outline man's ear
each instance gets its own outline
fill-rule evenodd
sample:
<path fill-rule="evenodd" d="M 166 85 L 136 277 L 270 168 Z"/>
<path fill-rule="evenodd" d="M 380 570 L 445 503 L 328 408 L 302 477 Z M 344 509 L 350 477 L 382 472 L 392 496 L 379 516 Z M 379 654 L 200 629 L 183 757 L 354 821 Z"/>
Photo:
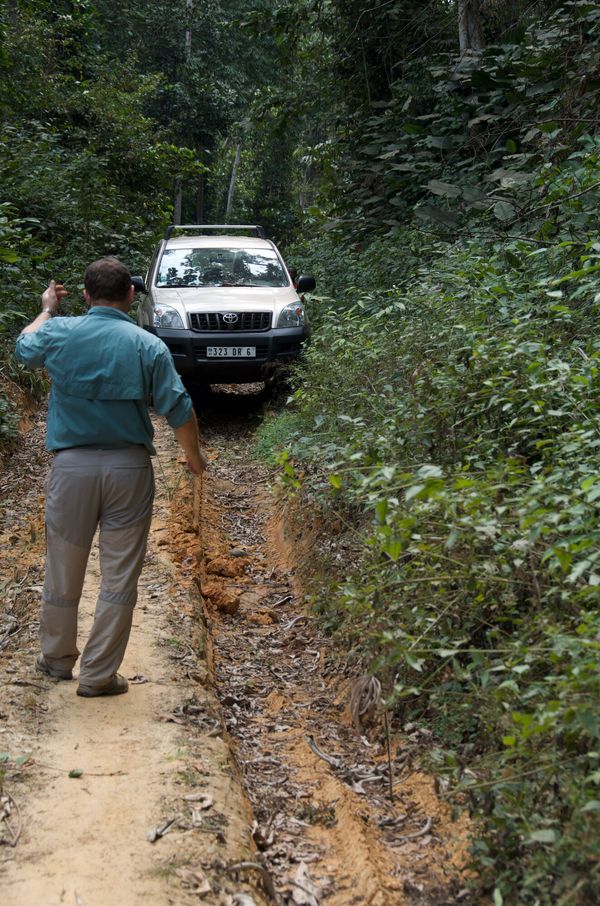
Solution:
<path fill-rule="evenodd" d="M 83 294 L 85 301 L 88 306 L 90 306 L 92 301 L 89 292 L 85 289 L 84 288 L 83 293 Z"/>

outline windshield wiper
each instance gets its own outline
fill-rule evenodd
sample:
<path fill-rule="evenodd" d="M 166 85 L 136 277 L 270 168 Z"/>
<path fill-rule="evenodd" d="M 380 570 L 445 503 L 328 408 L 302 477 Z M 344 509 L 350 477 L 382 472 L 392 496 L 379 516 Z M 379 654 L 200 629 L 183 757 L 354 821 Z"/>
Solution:
<path fill-rule="evenodd" d="M 282 284 L 269 284 L 261 283 L 259 284 L 243 282 L 234 283 L 230 282 L 224 282 L 216 285 L 223 286 L 234 286 L 238 287 L 259 288 L 280 288 Z"/>

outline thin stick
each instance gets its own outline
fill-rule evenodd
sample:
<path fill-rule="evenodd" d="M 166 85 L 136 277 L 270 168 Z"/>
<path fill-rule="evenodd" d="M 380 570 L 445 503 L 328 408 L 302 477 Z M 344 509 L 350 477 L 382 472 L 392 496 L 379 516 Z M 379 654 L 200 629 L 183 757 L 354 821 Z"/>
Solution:
<path fill-rule="evenodd" d="M 319 747 L 312 736 L 308 735 L 306 738 L 307 743 L 313 753 L 323 760 L 333 768 L 339 768 L 342 763 L 341 759 L 336 758 L 329 755 L 319 748 Z"/>
<path fill-rule="evenodd" d="M 19 626 L 14 632 L 10 632 L 6 634 L 0 638 L 0 651 L 7 647 L 14 638 L 24 630 L 38 625 L 38 621 L 33 621 L 28 623 L 19 625 Z"/>
<path fill-rule="evenodd" d="M 87 777 L 103 777 L 124 776 L 128 776 L 128 772 L 118 770 L 111 772 L 95 772 L 83 770 L 83 774 Z M 54 772 L 58 774 L 64 774 L 64 768 L 60 769 L 50 764 L 39 761 L 36 759 L 32 758 L 29 763 Z"/>
<path fill-rule="evenodd" d="M 433 817 L 428 817 L 426 821 L 424 826 L 418 831 L 414 833 L 399 836 L 395 838 L 395 840 L 408 841 L 423 836 L 428 833 L 431 828 L 433 823 Z"/>
<path fill-rule="evenodd" d="M 389 720 L 387 710 L 384 710 L 384 719 L 386 734 L 386 742 L 388 766 L 388 772 L 389 794 L 390 802 L 394 803 L 393 786 L 392 759 L 391 754 L 391 738 Z"/>
<path fill-rule="evenodd" d="M 229 866 L 224 870 L 228 873 L 232 873 L 244 870 L 254 870 L 260 872 L 264 889 L 267 894 L 276 904 L 280 903 L 272 878 L 268 871 L 259 862 L 243 861 Z"/>
<path fill-rule="evenodd" d="M 579 755 L 556 762 L 551 762 L 541 765 L 536 768 L 506 777 L 502 776 L 498 779 L 472 784 L 459 790 L 452 790 L 447 793 L 448 796 L 464 795 L 467 792 L 491 787 L 503 783 L 510 783 L 519 781 L 523 778 L 548 770 L 553 770 L 562 765 L 573 762 L 582 756 Z"/>
<path fill-rule="evenodd" d="M 22 821 L 19 808 L 16 802 L 10 794 L 6 794 L 9 801 L 17 816 L 17 830 L 13 831 L 7 821 L 7 827 L 12 837 L 12 840 L 7 841 L 10 846 L 14 848 L 16 845 L 21 835 L 22 829 Z"/>

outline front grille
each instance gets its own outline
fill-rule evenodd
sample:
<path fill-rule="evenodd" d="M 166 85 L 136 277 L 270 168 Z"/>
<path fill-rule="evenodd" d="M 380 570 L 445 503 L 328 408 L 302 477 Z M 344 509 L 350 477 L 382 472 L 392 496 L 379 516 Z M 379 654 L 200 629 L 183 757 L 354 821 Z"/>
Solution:
<path fill-rule="evenodd" d="M 190 324 L 192 330 L 201 332 L 212 331 L 267 331 L 271 325 L 271 312 L 203 313 L 190 313 Z M 229 324 L 223 317 L 234 313 L 238 319 L 234 322 Z"/>

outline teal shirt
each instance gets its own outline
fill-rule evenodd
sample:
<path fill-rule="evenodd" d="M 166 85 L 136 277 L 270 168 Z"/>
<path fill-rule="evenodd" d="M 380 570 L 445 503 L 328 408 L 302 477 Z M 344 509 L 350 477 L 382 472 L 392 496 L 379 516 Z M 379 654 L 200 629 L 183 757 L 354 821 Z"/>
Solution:
<path fill-rule="evenodd" d="M 35 332 L 22 334 L 17 338 L 16 353 L 18 360 L 32 368 L 45 366 L 52 380 L 47 426 L 46 447 L 51 451 L 80 446 L 118 448 L 143 444 L 152 454 L 156 452 L 152 442 L 154 433 L 148 411 L 150 401 L 157 414 L 165 416 L 172 428 L 181 427 L 190 417 L 193 410 L 192 402 L 175 369 L 170 352 L 162 340 L 137 326 L 128 315 L 115 308 L 94 305 L 85 316 L 52 318 Z"/>

